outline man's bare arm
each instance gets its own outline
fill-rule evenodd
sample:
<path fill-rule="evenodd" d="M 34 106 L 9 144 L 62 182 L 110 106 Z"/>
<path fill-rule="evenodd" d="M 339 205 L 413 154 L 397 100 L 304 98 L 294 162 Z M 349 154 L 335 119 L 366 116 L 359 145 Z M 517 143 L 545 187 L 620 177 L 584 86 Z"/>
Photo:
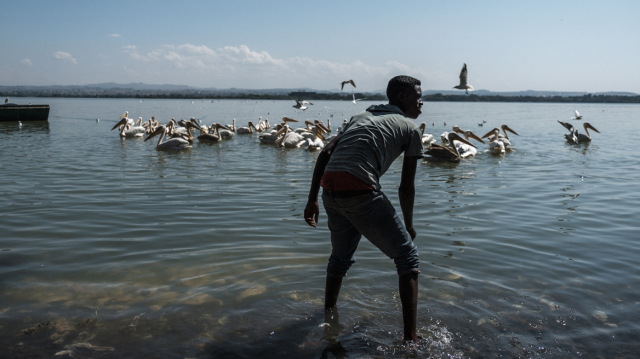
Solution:
<path fill-rule="evenodd" d="M 415 176 L 417 164 L 419 157 L 404 157 L 402 170 L 401 181 L 398 192 L 400 205 L 403 215 L 405 225 L 412 239 L 414 239 L 416 235 L 416 231 L 413 227 L 413 212 L 415 192 Z"/>
<path fill-rule="evenodd" d="M 319 193 L 321 179 L 324 173 L 327 164 L 335 147 L 342 136 L 343 133 L 339 134 L 326 145 L 318 156 L 314 170 L 307 204 L 304 210 L 304 219 L 309 225 L 315 227 L 319 217 L 318 193 Z"/>

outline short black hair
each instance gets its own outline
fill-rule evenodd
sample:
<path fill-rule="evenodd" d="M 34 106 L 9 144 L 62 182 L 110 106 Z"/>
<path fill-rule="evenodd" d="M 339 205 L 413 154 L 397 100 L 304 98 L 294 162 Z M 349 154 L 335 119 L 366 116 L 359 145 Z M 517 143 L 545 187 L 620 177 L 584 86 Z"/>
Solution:
<path fill-rule="evenodd" d="M 393 78 L 389 81 L 386 92 L 388 98 L 390 102 L 395 101 L 397 96 L 400 92 L 412 90 L 414 89 L 416 85 L 421 86 L 421 82 L 417 79 L 410 76 L 401 75 Z"/>

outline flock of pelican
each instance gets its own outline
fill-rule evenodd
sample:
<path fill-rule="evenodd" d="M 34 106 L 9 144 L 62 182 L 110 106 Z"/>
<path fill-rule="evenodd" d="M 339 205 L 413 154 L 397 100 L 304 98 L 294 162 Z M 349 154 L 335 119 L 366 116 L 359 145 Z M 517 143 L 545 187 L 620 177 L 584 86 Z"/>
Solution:
<path fill-rule="evenodd" d="M 249 120 L 247 127 L 237 127 L 235 118 L 232 124 L 225 125 L 218 123 L 214 123 L 210 126 L 202 125 L 193 117 L 188 121 L 171 119 L 166 125 L 162 125 L 153 117 L 143 123 L 141 117 L 136 121 L 128 117 L 128 112 L 125 113 L 111 130 L 118 128 L 120 137 L 125 138 L 145 137 L 144 142 L 160 135 L 156 146 L 157 150 L 182 150 L 192 147 L 194 141 L 209 143 L 232 139 L 236 134 L 240 135 L 258 133 L 259 142 L 287 148 L 303 148 L 309 150 L 319 150 L 324 148 L 324 141 L 329 140 L 334 136 L 325 138 L 325 134 L 332 133 L 330 119 L 327 119 L 327 125 L 318 120 L 312 121 L 306 120 L 303 127 L 294 129 L 289 125 L 299 121 L 284 116 L 281 123 L 275 125 L 272 129 L 268 119 L 263 120 L 261 116 L 256 124 Z M 338 128 L 338 133 L 346 126 L 346 119 L 342 126 Z M 200 135 L 194 136 L 191 130 L 198 130 Z"/>
<path fill-rule="evenodd" d="M 327 125 L 318 120 L 305 120 L 303 127 L 293 129 L 290 125 L 299 121 L 288 117 L 283 117 L 282 122 L 277 124 L 272 129 L 268 119 L 259 118 L 256 124 L 249 120 L 246 127 L 237 127 L 235 118 L 231 124 L 213 123 L 209 126 L 203 125 L 193 117 L 188 121 L 171 119 L 166 125 L 162 125 L 153 117 L 143 123 L 141 116 L 136 120 L 129 118 L 126 111 L 111 130 L 118 128 L 121 138 L 145 137 L 144 142 L 160 134 L 156 147 L 159 150 L 183 150 L 191 147 L 195 140 L 205 143 L 209 143 L 232 139 L 235 135 L 258 134 L 259 142 L 287 148 L 302 148 L 313 151 L 323 149 L 325 141 L 331 140 L 336 134 L 331 135 L 331 120 L 327 118 Z M 520 135 L 505 124 L 499 127 L 494 128 L 481 137 L 468 130 L 463 130 L 455 124 L 450 132 L 443 132 L 440 137 L 442 143 L 438 144 L 432 134 L 425 133 L 426 123 L 420 125 L 422 143 L 425 148 L 423 160 L 431 162 L 460 162 L 461 159 L 476 155 L 478 151 L 477 146 L 469 141 L 474 140 L 488 146 L 487 152 L 494 155 L 502 155 L 512 150 L 509 134 Z M 573 125 L 567 122 L 557 121 L 570 132 L 564 136 L 569 143 L 574 144 L 592 140 L 588 129 L 601 133 L 588 122 L 583 123 L 584 133 L 579 132 Z M 304 109 L 309 102 L 296 100 L 296 108 Z M 346 118 L 336 132 L 340 132 L 347 126 Z M 355 86 L 354 81 L 350 80 L 342 83 Z M 576 109 L 574 119 L 582 119 Z M 194 136 L 192 130 L 199 131 L 199 135 Z M 487 121 L 483 121 L 479 127 Z"/>

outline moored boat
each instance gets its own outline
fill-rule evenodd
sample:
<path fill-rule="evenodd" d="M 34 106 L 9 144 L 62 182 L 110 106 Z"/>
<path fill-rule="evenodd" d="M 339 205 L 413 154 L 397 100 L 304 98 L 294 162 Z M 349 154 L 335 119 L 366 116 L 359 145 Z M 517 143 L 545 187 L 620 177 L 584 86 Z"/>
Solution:
<path fill-rule="evenodd" d="M 6 103 L 4 104 L 0 104 L 0 122 L 15 121 L 19 121 L 23 122 L 30 121 L 48 121 L 48 117 L 50 109 L 49 105 L 21 105 L 13 103 Z"/>

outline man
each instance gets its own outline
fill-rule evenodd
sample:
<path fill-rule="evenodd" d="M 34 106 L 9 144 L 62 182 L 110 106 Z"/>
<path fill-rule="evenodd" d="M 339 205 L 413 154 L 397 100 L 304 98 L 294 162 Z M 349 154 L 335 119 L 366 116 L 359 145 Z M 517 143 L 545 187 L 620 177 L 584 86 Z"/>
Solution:
<path fill-rule="evenodd" d="M 417 249 L 413 242 L 416 233 L 413 227 L 414 183 L 417 162 L 422 156 L 421 132 L 410 119 L 416 119 L 422 112 L 422 94 L 420 80 L 407 76 L 397 76 L 390 80 L 387 89 L 388 105 L 371 105 L 367 110 L 352 117 L 344 130 L 325 147 L 318 157 L 314 171 L 308 201 L 304 211 L 304 218 L 309 225 L 316 227 L 319 214 L 318 196 L 319 188 L 323 187 L 323 201 L 331 234 L 332 251 L 327 269 L 325 296 L 325 309 L 329 310 L 336 305 L 343 278 L 355 260 L 353 256 L 362 235 L 388 256 L 394 259 L 399 277 L 399 289 L 403 310 L 404 340 L 417 340 L 416 325 L 419 264 Z M 387 197 L 380 190 L 379 178 L 404 151 L 404 156 L 401 180 L 398 192 L 404 223 L 400 219 Z"/>

